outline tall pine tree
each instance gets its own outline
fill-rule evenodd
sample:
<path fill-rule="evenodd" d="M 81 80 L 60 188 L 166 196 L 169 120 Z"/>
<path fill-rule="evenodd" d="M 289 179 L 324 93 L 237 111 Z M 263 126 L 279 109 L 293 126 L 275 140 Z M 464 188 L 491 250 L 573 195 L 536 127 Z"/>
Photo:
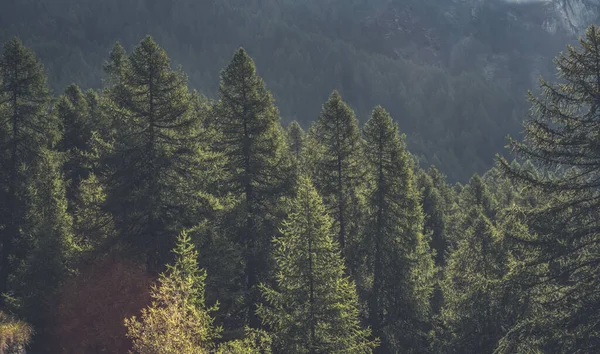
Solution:
<path fill-rule="evenodd" d="M 511 330 L 503 341 L 500 352 L 506 353 L 529 347 L 537 348 L 541 351 L 566 352 L 594 352 L 600 346 L 599 311 L 600 294 L 597 290 L 600 286 L 600 195 L 598 175 L 600 169 L 599 134 L 600 121 L 597 114 L 600 103 L 600 31 L 596 26 L 589 26 L 578 48 L 570 46 L 556 60 L 561 82 L 556 84 L 541 81 L 542 97 L 530 96 L 532 114 L 525 124 L 525 136 L 522 142 L 511 140 L 512 149 L 518 157 L 532 162 L 536 167 L 536 174 L 500 159 L 500 165 L 505 173 L 529 189 L 545 195 L 532 209 L 516 209 L 515 214 L 528 225 L 532 235 L 522 238 L 518 244 L 521 257 L 515 259 L 512 271 L 520 273 L 520 278 L 534 296 L 534 301 L 530 315 Z"/>
<path fill-rule="evenodd" d="M 49 108 L 50 96 L 42 66 L 36 59 L 32 51 L 24 47 L 18 39 L 12 39 L 5 44 L 0 64 L 0 147 L 0 236 L 0 292 L 8 298 L 11 309 L 28 319 L 36 328 L 36 350 L 44 352 L 39 339 L 45 335 L 49 298 L 68 269 L 68 261 L 75 249 L 72 240 L 71 219 L 67 212 L 63 177 L 61 172 L 63 160 L 61 154 L 54 150 L 61 137 L 60 124 Z"/>
<path fill-rule="evenodd" d="M 257 286 L 260 281 L 264 280 L 268 270 L 268 258 L 270 246 L 270 237 L 277 232 L 277 224 L 276 219 L 278 199 L 289 191 L 290 183 L 292 181 L 290 160 L 286 150 L 284 131 L 280 124 L 279 112 L 274 105 L 272 97 L 261 78 L 257 75 L 253 61 L 243 49 L 239 49 L 234 55 L 230 63 L 221 73 L 221 83 L 219 89 L 219 99 L 214 110 L 214 125 L 219 135 L 215 145 L 217 151 L 224 154 L 226 175 L 222 185 L 224 193 L 232 193 L 240 201 L 235 211 L 238 218 L 235 235 L 243 250 L 245 293 L 245 309 L 247 322 L 252 328 L 261 325 L 255 314 L 255 303 L 258 299 Z"/>
<path fill-rule="evenodd" d="M 195 173 L 208 170 L 197 165 L 203 153 L 199 133 L 201 126 L 199 117 L 194 110 L 195 97 L 187 88 L 185 75 L 180 71 L 172 71 L 167 54 L 148 35 L 128 57 L 117 43 L 106 66 L 110 85 L 105 92 L 104 109 L 111 118 L 114 131 L 114 143 L 107 144 L 104 160 L 104 181 L 107 195 L 106 206 L 114 216 L 116 228 L 122 242 L 127 248 L 146 260 L 150 271 L 158 272 L 169 258 L 168 250 L 174 246 L 173 234 L 183 227 L 189 227 L 199 221 L 196 191 L 202 181 Z"/>
<path fill-rule="evenodd" d="M 92 121 L 87 99 L 78 86 L 71 84 L 65 91 L 56 104 L 56 112 L 62 124 L 63 134 L 60 149 L 68 155 L 65 163 L 63 169 L 67 183 L 67 197 L 71 204 L 75 198 L 76 191 L 81 181 L 86 178 L 89 172 L 85 165 L 85 154 L 89 149 L 89 145 L 93 130 Z"/>
<path fill-rule="evenodd" d="M 282 235 L 275 238 L 276 284 L 274 288 L 262 287 L 263 294 L 269 305 L 260 308 L 259 313 L 265 323 L 273 329 L 277 352 L 294 353 L 370 353 L 378 343 L 368 339 L 371 330 L 360 329 L 358 301 L 355 285 L 344 275 L 344 262 L 340 255 L 338 242 L 334 237 L 331 227 L 332 220 L 327 214 L 320 197 L 314 188 L 309 177 L 304 176 L 300 178 L 297 195 L 290 205 L 290 215 L 284 223 Z"/>
<path fill-rule="evenodd" d="M 423 234 L 423 214 L 419 201 L 419 195 L 409 156 L 397 125 L 382 107 L 376 107 L 363 130 L 366 143 L 365 150 L 368 172 L 367 176 L 369 188 L 368 197 L 369 212 L 365 230 L 368 246 L 368 265 L 373 278 L 371 291 L 369 297 L 369 319 L 375 334 L 382 339 L 381 352 L 415 352 L 423 350 L 425 334 L 428 329 L 426 325 L 430 313 L 429 300 L 433 286 L 433 262 L 427 241 Z"/>
<path fill-rule="evenodd" d="M 353 110 L 343 101 L 339 92 L 334 91 L 323 106 L 322 111 L 318 119 L 310 130 L 311 147 L 315 153 L 311 154 L 314 178 L 316 187 L 323 199 L 328 210 L 334 218 L 334 226 L 343 253 L 349 263 L 350 271 L 355 271 L 358 267 L 355 255 L 361 231 L 364 206 L 363 190 L 362 151 L 362 143 L 358 123 Z"/>
<path fill-rule="evenodd" d="M 295 163 L 298 164 L 300 161 L 305 138 L 305 132 L 297 121 L 292 121 L 288 126 L 286 131 L 287 135 L 288 146 L 291 154 L 294 158 Z"/>

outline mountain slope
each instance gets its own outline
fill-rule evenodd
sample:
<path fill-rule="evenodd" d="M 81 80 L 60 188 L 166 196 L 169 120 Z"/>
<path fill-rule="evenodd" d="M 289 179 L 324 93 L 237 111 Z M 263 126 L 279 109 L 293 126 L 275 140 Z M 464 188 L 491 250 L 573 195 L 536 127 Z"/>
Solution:
<path fill-rule="evenodd" d="M 118 39 L 129 49 L 147 33 L 152 35 L 189 76 L 191 86 L 213 98 L 216 91 L 219 73 L 237 47 L 243 46 L 255 60 L 259 71 L 273 92 L 284 120 L 298 119 L 306 128 L 317 116 L 321 105 L 333 89 L 338 89 L 357 112 L 359 119 L 364 122 L 373 106 L 380 104 L 388 109 L 406 134 L 409 147 L 426 165 L 435 164 L 453 180 L 466 180 L 474 172 L 482 172 L 491 165 L 493 155 L 502 150 L 507 134 L 518 134 L 527 107 L 524 101 L 525 90 L 533 87 L 539 74 L 552 75 L 551 59 L 570 38 L 563 26 L 549 26 L 556 13 L 549 4 L 514 5 L 502 1 L 392 0 L 225 0 L 168 2 L 156 0 L 67 0 L 57 1 L 29 0 L 6 0 L 0 13 L 0 42 L 18 34 L 46 63 L 51 85 L 59 92 L 73 81 L 84 87 L 100 88 L 103 76 L 101 66 L 114 42 Z"/>

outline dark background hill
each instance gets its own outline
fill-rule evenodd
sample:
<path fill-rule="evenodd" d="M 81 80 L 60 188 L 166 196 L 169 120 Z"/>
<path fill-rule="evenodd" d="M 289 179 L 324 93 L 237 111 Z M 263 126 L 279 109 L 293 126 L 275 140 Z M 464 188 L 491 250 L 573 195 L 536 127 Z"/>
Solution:
<path fill-rule="evenodd" d="M 188 74 L 191 88 L 197 89 L 209 97 L 215 97 L 220 71 L 230 59 L 235 49 L 242 45 L 256 61 L 258 69 L 275 97 L 284 122 L 296 119 L 306 128 L 318 115 L 322 104 L 333 89 L 338 89 L 364 123 L 374 105 L 380 104 L 388 109 L 406 134 L 409 147 L 425 165 L 435 164 L 454 181 L 465 181 L 475 172 L 482 173 L 491 166 L 494 154 L 502 151 L 506 135 L 519 135 L 521 122 L 527 116 L 526 89 L 535 89 L 539 75 L 554 77 L 552 58 L 579 34 L 579 30 L 597 17 L 582 1 L 570 9 L 551 2 L 510 2 L 495 0 L 181 0 L 3 0 L 0 15 L 0 43 L 16 34 L 40 56 L 46 66 L 51 87 L 58 93 L 73 81 L 85 88 L 100 88 L 103 76 L 102 65 L 115 41 L 119 40 L 129 50 L 149 33 Z"/>

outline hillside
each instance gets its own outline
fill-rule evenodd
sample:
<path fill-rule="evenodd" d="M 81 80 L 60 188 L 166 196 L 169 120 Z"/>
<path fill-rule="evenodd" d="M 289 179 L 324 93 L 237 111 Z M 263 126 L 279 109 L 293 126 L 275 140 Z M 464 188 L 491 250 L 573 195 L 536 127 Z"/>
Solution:
<path fill-rule="evenodd" d="M 501 1 L 389 0 L 302 0 L 228 0 L 163 2 L 154 0 L 65 0 L 59 1 L 7 0 L 0 15 L 0 43 L 16 34 L 38 54 L 46 66 L 51 86 L 59 93 L 73 81 L 86 88 L 100 88 L 103 75 L 101 68 L 115 40 L 131 49 L 148 32 L 183 69 L 190 78 L 190 86 L 210 97 L 215 97 L 219 74 L 236 48 L 243 46 L 255 60 L 259 71 L 274 95 L 284 121 L 298 120 L 306 128 L 317 117 L 322 104 L 333 89 L 338 89 L 364 122 L 375 105 L 381 104 L 389 110 L 407 136 L 408 145 L 425 166 L 434 164 L 456 181 L 465 181 L 475 172 L 482 173 L 491 166 L 493 155 L 503 150 L 506 134 L 517 135 L 527 114 L 524 98 L 527 89 L 535 89 L 539 75 L 553 76 L 552 59 L 574 36 L 556 5 L 541 2 L 523 4 Z"/>

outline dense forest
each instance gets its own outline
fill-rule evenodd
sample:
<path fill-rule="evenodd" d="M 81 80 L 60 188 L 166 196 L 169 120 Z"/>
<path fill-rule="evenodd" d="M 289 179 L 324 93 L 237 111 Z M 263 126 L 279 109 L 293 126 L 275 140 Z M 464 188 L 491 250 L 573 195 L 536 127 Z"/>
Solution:
<path fill-rule="evenodd" d="M 79 1 L 71 11 L 59 13 L 59 2 L 9 0 L 0 14 L 0 35 L 20 34 L 4 39 L 0 60 L 0 353 L 137 353 L 142 354 L 249 353 L 594 353 L 600 346 L 600 186 L 600 28 L 589 26 L 575 45 L 556 48 L 554 65 L 485 71 L 503 60 L 530 65 L 562 35 L 566 44 L 575 22 L 549 32 L 550 20 L 530 18 L 547 4 L 514 5 L 493 0 L 477 8 L 482 22 L 452 21 L 436 16 L 440 0 L 396 1 L 288 1 Z M 538 21 L 545 30 L 527 32 L 541 42 L 536 49 L 522 36 L 507 56 L 510 35 L 504 17 L 492 22 L 492 15 L 517 10 L 525 28 Z M 413 23 L 405 38 L 385 24 Z M 458 2 L 439 13 L 457 15 L 464 9 Z M 533 87 L 531 72 L 549 72 Z M 242 48 L 235 41 L 262 32 Z M 458 34 L 458 24 L 471 38 L 468 46 Z M 513 93 L 531 86 L 527 101 Z M 332 60 L 317 65 L 316 51 Z M 51 33 L 61 33 L 67 40 L 51 42 Z M 374 10 L 368 21 L 349 21 Z M 435 43 L 447 47 L 431 55 Z M 480 55 L 465 55 L 466 49 L 481 51 Z M 227 61 L 216 59 L 227 50 Z M 173 63 L 167 53 L 179 53 Z"/>

